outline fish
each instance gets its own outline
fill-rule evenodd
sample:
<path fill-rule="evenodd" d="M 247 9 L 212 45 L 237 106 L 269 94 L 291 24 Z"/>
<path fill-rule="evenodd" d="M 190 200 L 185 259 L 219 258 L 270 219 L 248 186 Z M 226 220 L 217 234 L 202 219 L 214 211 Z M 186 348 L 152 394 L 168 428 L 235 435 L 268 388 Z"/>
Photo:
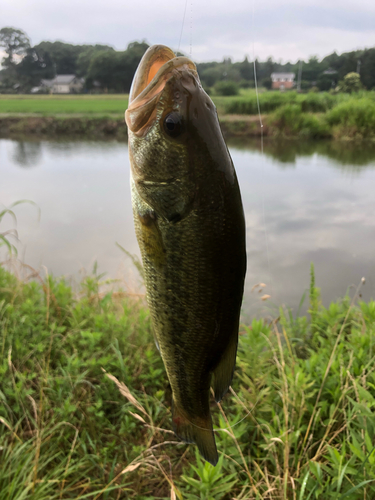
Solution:
<path fill-rule="evenodd" d="M 156 344 L 160 352 L 172 391 L 172 424 L 174 432 L 182 441 L 196 444 L 202 457 L 214 466 L 218 459 L 210 409 L 210 390 L 212 386 L 215 401 L 220 402 L 230 387 L 235 367 L 240 314 L 246 269 L 245 219 L 238 181 L 232 160 L 222 134 L 215 105 L 202 87 L 195 64 L 188 57 L 176 56 L 172 50 L 162 45 L 153 45 L 146 51 L 135 73 L 129 96 L 129 103 L 125 116 L 128 132 L 128 147 L 130 160 L 132 204 L 135 230 L 143 263 L 147 299 Z"/>

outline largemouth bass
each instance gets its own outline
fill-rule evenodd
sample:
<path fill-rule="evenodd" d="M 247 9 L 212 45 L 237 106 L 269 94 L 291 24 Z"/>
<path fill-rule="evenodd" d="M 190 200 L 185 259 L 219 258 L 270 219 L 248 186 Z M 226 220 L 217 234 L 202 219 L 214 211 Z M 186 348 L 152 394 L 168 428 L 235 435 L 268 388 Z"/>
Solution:
<path fill-rule="evenodd" d="M 202 87 L 194 63 L 187 57 L 177 57 L 168 47 L 156 45 L 149 48 L 141 60 L 133 80 L 126 117 L 128 128 L 133 213 L 136 233 L 142 256 L 148 300 L 156 342 L 161 354 L 172 390 L 172 419 L 174 431 L 179 438 L 188 443 L 196 443 L 203 458 L 215 466 L 218 459 L 209 406 L 210 390 L 212 385 L 215 401 L 220 401 L 230 386 L 234 370 L 238 339 L 239 317 L 246 269 L 245 224 L 240 192 L 233 164 L 221 132 L 215 106 Z"/>

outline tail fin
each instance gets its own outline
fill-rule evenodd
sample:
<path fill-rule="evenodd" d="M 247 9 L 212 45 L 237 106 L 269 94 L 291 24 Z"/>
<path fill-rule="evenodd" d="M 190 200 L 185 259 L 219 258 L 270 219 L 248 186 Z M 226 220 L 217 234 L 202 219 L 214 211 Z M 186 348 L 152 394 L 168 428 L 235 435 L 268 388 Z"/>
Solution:
<path fill-rule="evenodd" d="M 218 455 L 210 415 L 208 415 L 207 419 L 200 418 L 194 419 L 194 421 L 189 420 L 183 410 L 173 402 L 172 409 L 172 415 L 173 429 L 176 435 L 182 440 L 188 443 L 196 443 L 200 453 L 205 460 L 215 466 L 218 461 Z"/>

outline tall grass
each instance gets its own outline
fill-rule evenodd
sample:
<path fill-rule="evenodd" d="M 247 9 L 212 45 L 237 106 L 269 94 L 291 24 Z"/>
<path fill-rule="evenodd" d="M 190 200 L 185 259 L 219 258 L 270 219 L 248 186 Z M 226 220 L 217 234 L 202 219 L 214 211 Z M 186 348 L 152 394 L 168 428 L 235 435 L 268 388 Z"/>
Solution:
<path fill-rule="evenodd" d="M 275 111 L 267 122 L 268 126 L 273 129 L 275 134 L 279 134 L 292 137 L 298 136 L 306 138 L 311 138 L 330 137 L 330 131 L 323 117 L 314 115 L 310 113 L 303 112 L 301 105 L 295 104 L 286 104 Z"/>
<path fill-rule="evenodd" d="M 260 108 L 262 113 L 270 113 L 283 106 L 290 104 L 300 105 L 302 112 L 323 113 L 328 111 L 341 103 L 348 101 L 354 101 L 360 99 L 367 98 L 375 102 L 375 92 L 368 92 L 364 91 L 351 95 L 343 93 L 333 94 L 327 92 L 300 94 L 294 91 L 285 92 L 273 91 L 259 93 Z M 222 99 L 220 103 L 226 113 L 241 114 L 258 114 L 256 93 L 252 92 L 242 96 L 226 98 L 226 102 Z"/>
<path fill-rule="evenodd" d="M 327 114 L 326 119 L 329 125 L 333 127 L 333 135 L 336 137 L 361 138 L 375 138 L 375 103 L 373 99 L 366 98 L 355 100 L 350 100 L 337 106 L 328 113 Z"/>
<path fill-rule="evenodd" d="M 124 292 L 103 290 L 104 277 L 96 273 L 84 279 L 77 296 L 64 281 L 32 274 L 36 282 L 25 277 L 22 281 L 0 266 L 0 462 L 0 499 L 105 499 L 150 498 L 219 499 L 229 498 L 254 499 L 371 499 L 375 497 L 375 302 L 363 303 L 347 297 L 324 308 L 312 274 L 309 317 L 297 317 L 287 310 L 281 310 L 279 319 L 269 324 L 260 319 L 241 327 L 237 366 L 232 391 L 219 406 L 212 406 L 220 459 L 216 468 L 202 461 L 193 445 L 178 443 L 170 428 L 170 394 L 163 365 L 153 341 L 148 311 L 142 301 Z"/>

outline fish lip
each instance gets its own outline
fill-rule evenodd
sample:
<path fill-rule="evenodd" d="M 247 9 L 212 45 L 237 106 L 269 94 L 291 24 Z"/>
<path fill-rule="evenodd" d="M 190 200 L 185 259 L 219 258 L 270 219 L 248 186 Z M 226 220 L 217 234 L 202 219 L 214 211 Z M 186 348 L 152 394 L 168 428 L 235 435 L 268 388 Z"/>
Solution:
<path fill-rule="evenodd" d="M 131 111 L 145 104 L 153 98 L 161 93 L 167 82 L 173 75 L 177 76 L 185 70 L 189 71 L 196 77 L 198 77 L 196 66 L 188 57 L 182 56 L 176 56 L 168 47 L 161 45 L 154 45 L 147 50 L 140 63 L 135 74 L 129 96 L 129 100 L 128 111 Z M 145 84 L 144 80 L 154 64 L 158 64 L 159 68 L 155 75 Z M 165 60 L 164 64 L 159 63 L 160 59 Z"/>
<path fill-rule="evenodd" d="M 187 73 L 199 80 L 195 64 L 188 57 L 177 57 L 167 46 L 157 45 L 149 48 L 144 55 L 135 74 L 129 96 L 129 106 L 125 113 L 125 120 L 129 130 L 137 136 L 141 137 L 145 136 L 155 120 L 157 113 L 157 106 L 162 93 L 167 83 L 174 78 L 180 78 Z"/>

